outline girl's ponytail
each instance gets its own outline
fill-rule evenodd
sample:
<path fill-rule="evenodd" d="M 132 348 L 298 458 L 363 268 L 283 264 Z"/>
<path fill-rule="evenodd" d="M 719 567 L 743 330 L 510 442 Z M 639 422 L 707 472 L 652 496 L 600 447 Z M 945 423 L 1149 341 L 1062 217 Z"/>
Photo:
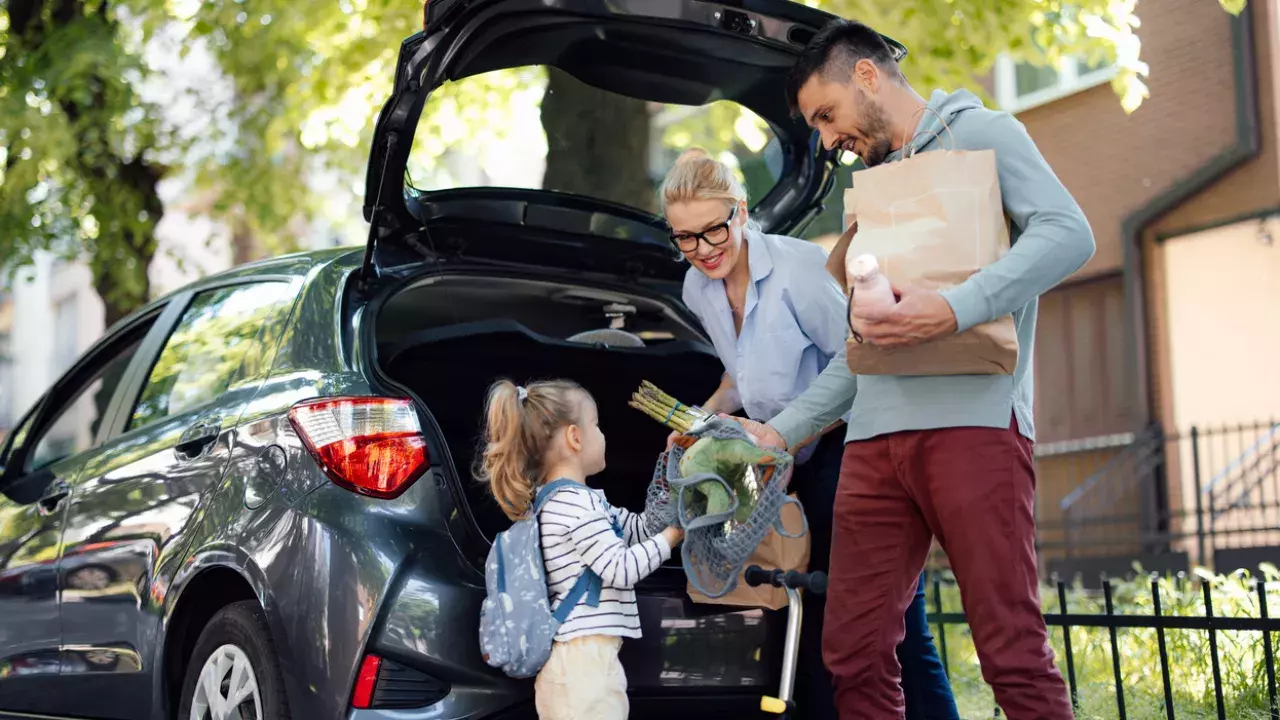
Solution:
<path fill-rule="evenodd" d="M 543 471 L 544 454 L 556 430 L 580 421 L 581 397 L 590 397 L 579 385 L 571 381 L 558 380 L 533 383 L 526 390 L 505 379 L 494 383 L 488 393 L 485 415 L 484 449 L 475 472 L 477 479 L 488 483 L 492 494 L 508 518 L 514 521 L 524 516 L 531 508 L 537 487 L 544 482 Z"/>

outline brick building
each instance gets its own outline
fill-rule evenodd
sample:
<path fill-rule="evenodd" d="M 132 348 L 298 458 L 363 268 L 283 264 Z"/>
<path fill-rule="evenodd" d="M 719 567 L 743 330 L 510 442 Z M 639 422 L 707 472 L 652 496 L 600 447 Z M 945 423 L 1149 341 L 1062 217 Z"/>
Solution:
<path fill-rule="evenodd" d="M 1280 251 L 1270 239 L 1280 213 L 1280 156 L 1277 152 L 1277 0 L 1254 0 L 1238 19 L 1223 12 L 1219 4 L 1184 0 L 1147 0 L 1141 7 L 1142 57 L 1150 66 L 1150 98 L 1133 115 L 1125 115 L 1108 82 L 1107 68 L 1082 68 L 1071 60 L 1061 73 L 1001 64 L 994 76 L 995 93 L 1024 123 L 1046 158 L 1082 205 L 1096 234 L 1097 255 L 1075 278 L 1043 298 L 1037 333 L 1036 385 L 1043 554 L 1050 569 L 1124 571 L 1135 557 L 1150 567 L 1184 568 L 1187 562 L 1209 562 L 1217 545 L 1220 571 L 1268 557 L 1280 560 L 1275 538 L 1264 532 L 1238 532 L 1234 538 L 1204 538 L 1210 531 L 1275 528 L 1280 517 L 1276 465 L 1280 450 L 1273 418 L 1280 415 L 1280 377 L 1274 361 L 1280 348 Z M 1230 559 L 1227 547 L 1256 549 Z"/>

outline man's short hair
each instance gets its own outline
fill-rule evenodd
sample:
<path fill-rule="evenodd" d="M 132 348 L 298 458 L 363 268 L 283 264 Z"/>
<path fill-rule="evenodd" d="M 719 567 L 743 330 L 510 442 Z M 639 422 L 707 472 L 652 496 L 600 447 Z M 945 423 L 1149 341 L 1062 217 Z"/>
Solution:
<path fill-rule="evenodd" d="M 786 91 L 790 109 L 795 113 L 798 109 L 798 92 L 816 73 L 829 81 L 849 82 L 857 62 L 863 59 L 869 59 L 894 79 L 903 79 L 894 50 L 880 34 L 866 25 L 856 21 L 837 19 L 828 24 L 816 34 L 806 47 L 789 73 Z"/>

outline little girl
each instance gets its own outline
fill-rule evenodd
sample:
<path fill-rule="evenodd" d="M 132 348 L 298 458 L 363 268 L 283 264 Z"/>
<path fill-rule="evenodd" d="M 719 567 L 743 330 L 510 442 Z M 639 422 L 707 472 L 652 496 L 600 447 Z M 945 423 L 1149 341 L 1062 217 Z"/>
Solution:
<path fill-rule="evenodd" d="M 512 521 L 527 516 L 539 487 L 558 478 L 578 483 L 559 490 L 544 504 L 539 517 L 542 553 L 553 610 L 588 567 L 603 580 L 598 605 L 592 608 L 583 597 L 558 630 L 550 658 L 535 680 L 535 703 L 540 720 L 624 720 L 628 715 L 627 683 L 618 655 L 622 638 L 638 638 L 642 635 L 633 586 L 667 560 L 684 535 L 676 526 L 649 537 L 643 515 L 610 506 L 601 491 L 585 486 L 586 478 L 605 470 L 605 439 L 598 423 L 597 407 L 591 395 L 573 381 L 559 380 L 533 383 L 526 389 L 504 380 L 492 385 L 487 399 L 485 445 L 477 474 Z"/>

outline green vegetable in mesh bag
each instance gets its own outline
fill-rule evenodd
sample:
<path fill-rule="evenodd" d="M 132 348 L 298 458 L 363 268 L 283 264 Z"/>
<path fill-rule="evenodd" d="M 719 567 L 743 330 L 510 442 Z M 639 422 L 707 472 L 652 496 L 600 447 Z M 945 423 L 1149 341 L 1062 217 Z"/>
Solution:
<path fill-rule="evenodd" d="M 679 471 L 685 478 L 702 473 L 716 474 L 729 484 L 739 501 L 734 517 L 735 522 L 745 522 L 753 510 L 759 495 L 759 481 L 752 467 L 772 457 L 771 453 L 762 450 L 744 439 L 704 437 L 695 442 L 679 461 Z M 690 490 L 705 497 L 707 514 L 727 512 L 732 506 L 733 498 L 719 482 L 706 481 L 692 486 Z"/>

